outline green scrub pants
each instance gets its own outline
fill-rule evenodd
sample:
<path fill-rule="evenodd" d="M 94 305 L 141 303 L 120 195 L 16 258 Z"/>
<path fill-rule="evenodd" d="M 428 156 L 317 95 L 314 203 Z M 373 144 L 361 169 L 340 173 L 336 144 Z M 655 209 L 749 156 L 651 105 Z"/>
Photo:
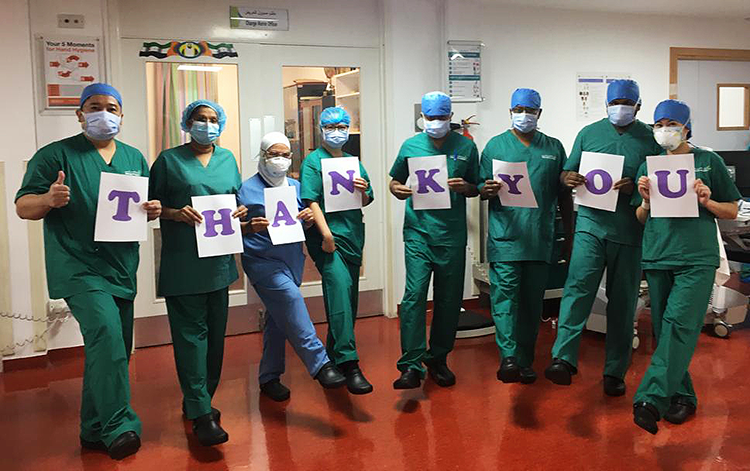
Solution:
<path fill-rule="evenodd" d="M 326 348 L 329 358 L 337 365 L 350 361 L 358 361 L 354 329 L 358 308 L 360 264 L 351 263 L 337 250 L 332 253 L 327 253 L 321 250 L 314 260 L 317 268 L 321 275 L 325 309 L 328 325 L 328 333 L 326 343 Z"/>
<path fill-rule="evenodd" d="M 405 290 L 399 311 L 402 354 L 396 365 L 400 372 L 405 372 L 409 369 L 417 370 L 423 378 L 426 370 L 421 362 L 428 361 L 445 362 L 448 354 L 453 350 L 463 294 L 466 250 L 465 246 L 434 246 L 416 241 L 405 241 L 405 263 L 406 271 Z M 426 347 L 426 311 L 427 297 L 431 275 L 433 276 L 433 316 L 430 330 L 429 351 Z"/>
<path fill-rule="evenodd" d="M 208 293 L 165 297 L 167 307 L 177 372 L 183 396 L 187 418 L 191 420 L 211 412 L 211 401 L 219 383 L 223 360 L 224 342 L 228 312 L 228 287 Z"/>
<path fill-rule="evenodd" d="M 654 333 L 657 339 L 657 347 L 652 356 L 651 362 L 634 397 L 634 403 L 645 402 L 654 405 L 662 416 L 668 409 L 673 396 L 683 396 L 697 406 L 697 400 L 688 369 L 692 357 L 702 328 L 708 303 L 713 287 L 716 268 L 708 266 L 693 266 L 670 270 L 645 270 L 651 301 L 651 314 Z"/>
<path fill-rule="evenodd" d="M 492 315 L 496 329 L 496 342 L 502 358 L 515 357 L 521 367 L 531 367 L 533 363 L 535 346 L 541 320 L 544 296 L 550 267 L 548 263 L 539 261 L 520 261 L 518 262 L 491 262 L 490 267 L 490 287 L 492 307 Z"/>
<path fill-rule="evenodd" d="M 629 367 L 631 358 L 635 311 L 640 284 L 641 270 L 641 248 L 620 244 L 606 240 L 585 232 L 576 232 L 570 266 L 561 302 L 557 336 L 552 351 L 552 357 L 562 359 L 576 367 L 578 357 L 581 335 L 591 311 L 605 267 L 607 268 L 606 287 L 606 294 L 608 301 L 606 310 L 607 326 L 604 375 L 623 379 Z"/>
<path fill-rule="evenodd" d="M 128 364 L 132 347 L 133 329 L 133 301 L 115 297 L 103 291 L 90 291 L 71 296 L 65 299 L 73 316 L 78 322 L 84 339 L 85 361 L 81 406 L 81 426 L 80 437 L 86 441 L 95 442 L 101 441 L 108 446 L 121 434 L 130 431 L 141 434 L 141 423 L 130 405 L 130 394 Z"/>

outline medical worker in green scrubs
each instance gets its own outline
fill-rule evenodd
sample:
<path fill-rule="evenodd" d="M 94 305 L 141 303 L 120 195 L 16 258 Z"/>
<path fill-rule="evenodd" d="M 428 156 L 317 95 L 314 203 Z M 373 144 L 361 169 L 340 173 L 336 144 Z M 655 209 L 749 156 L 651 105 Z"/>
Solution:
<path fill-rule="evenodd" d="M 682 217 L 678 218 L 652 217 L 650 213 L 650 185 L 647 164 L 642 164 L 638 172 L 638 191 L 632 197 L 638 220 L 645 225 L 642 264 L 649 287 L 653 329 L 658 343 L 651 362 L 634 397 L 634 423 L 653 434 L 658 432 L 657 422 L 662 417 L 673 424 L 681 424 L 696 411 L 697 399 L 688 370 L 703 324 L 720 259 L 715 219 L 735 219 L 741 197 L 721 157 L 713 152 L 689 145 L 688 140 L 691 136 L 690 108 L 684 103 L 674 100 L 665 100 L 656 107 L 654 115 L 654 134 L 657 141 L 669 154 L 694 154 L 695 184 L 686 191 L 697 194 L 699 212 L 698 217 Z M 670 184 L 670 190 L 679 191 Z"/>
<path fill-rule="evenodd" d="M 421 105 L 425 130 L 404 142 L 390 171 L 390 191 L 398 199 L 407 200 L 403 228 L 406 276 L 405 291 L 399 310 L 402 354 L 396 365 L 401 374 L 393 384 L 394 389 L 407 389 L 418 388 L 425 376 L 425 364 L 431 378 L 441 387 L 453 386 L 456 380 L 454 373 L 447 367 L 447 356 L 453 349 L 463 294 L 467 237 L 466 218 L 466 199 L 478 195 L 477 187 L 479 170 L 478 150 L 472 140 L 450 130 L 452 107 L 450 97 L 442 92 L 429 92 L 422 97 Z M 411 201 L 412 189 L 406 184 L 409 177 L 408 158 L 446 154 L 447 160 L 451 208 L 436 210 L 414 210 Z M 434 307 L 428 350 L 426 339 L 426 304 L 431 275 L 433 279 L 433 301 Z"/>
<path fill-rule="evenodd" d="M 83 133 L 50 144 L 37 151 L 30 161 L 21 187 L 16 196 L 16 213 L 23 219 L 44 220 L 44 240 L 48 291 L 51 299 L 64 298 L 80 327 L 84 342 L 85 364 L 81 402 L 80 443 L 84 448 L 107 451 L 112 458 L 121 459 L 136 452 L 140 446 L 141 422 L 131 407 L 128 366 L 132 346 L 133 324 L 133 303 L 136 293 L 136 273 L 139 261 L 139 244 L 135 242 L 93 242 L 101 172 L 148 177 L 148 165 L 139 150 L 114 139 L 120 130 L 123 114 L 121 94 L 108 84 L 96 83 L 85 88 L 80 98 L 80 108 L 76 111 Z M 158 218 L 162 207 L 157 200 L 142 204 L 150 220 Z"/>
<path fill-rule="evenodd" d="M 607 319 L 606 350 L 603 384 L 605 395 L 620 396 L 625 393 L 624 377 L 630 363 L 635 312 L 641 276 L 640 264 L 642 229 L 629 202 L 634 189 L 634 176 L 647 155 L 657 155 L 662 151 L 654 140 L 651 127 L 635 118 L 641 104 L 638 84 L 631 80 L 615 80 L 607 87 L 607 105 L 608 117 L 585 127 L 578 133 L 560 180 L 572 189 L 585 183 L 585 177 L 578 173 L 582 153 L 587 151 L 625 156 L 622 178 L 612 186 L 619 191 L 615 212 L 579 206 L 571 261 L 561 303 L 557 335 L 552 351 L 553 362 L 545 371 L 545 376 L 555 384 L 571 385 L 571 376 L 577 373 L 577 362 L 581 336 L 596 296 L 601 279 L 606 268 Z"/>
<path fill-rule="evenodd" d="M 209 446 L 227 442 L 228 435 L 219 424 L 220 413 L 210 405 L 220 379 L 223 357 L 224 341 L 228 312 L 228 288 L 239 277 L 233 255 L 198 258 L 195 225 L 204 219 L 191 205 L 191 196 L 236 194 L 241 186 L 241 179 L 235 157 L 230 151 L 214 144 L 225 127 L 226 117 L 222 106 L 207 100 L 198 100 L 188 105 L 183 113 L 181 127 L 192 136 L 190 142 L 161 152 L 151 169 L 150 196 L 162 202 L 161 231 L 162 242 L 158 294 L 165 297 L 173 343 L 176 366 L 183 397 L 183 411 L 187 419 L 193 420 L 193 431 L 202 445 Z M 230 215 L 235 218 L 244 217 L 247 210 L 241 205 Z"/>
<path fill-rule="evenodd" d="M 300 172 L 301 198 L 313 212 L 316 229 L 307 230 L 307 249 L 321 275 L 325 308 L 328 322 L 328 332 L 326 347 L 329 356 L 346 378 L 347 389 L 353 394 L 366 394 L 372 392 L 373 388 L 360 369 L 356 346 L 354 328 L 358 308 L 359 278 L 365 235 L 362 209 L 326 213 L 321 168 L 321 160 L 327 158 L 350 157 L 341 149 L 348 140 L 351 117 L 342 107 L 330 107 L 323 110 L 320 121 L 323 145 L 311 153 L 303 160 Z M 362 196 L 362 206 L 368 206 L 374 198 L 366 170 L 360 162 L 360 178 L 354 179 L 354 187 Z"/>
<path fill-rule="evenodd" d="M 487 256 L 490 263 L 490 290 L 492 305 L 492 314 L 496 328 L 496 341 L 502 357 L 501 365 L 496 378 L 506 383 L 519 382 L 530 385 L 538 377 L 532 368 L 534 349 L 539 328 L 548 273 L 554 256 L 555 224 L 558 196 L 565 211 L 566 230 L 571 227 L 572 203 L 569 190 L 559 179 L 567 155 L 560 141 L 537 130 L 537 123 L 542 111 L 540 94 L 536 90 L 521 88 L 512 94 L 510 111 L 513 128 L 491 139 L 481 153 L 480 192 L 482 199 L 489 199 L 489 226 L 487 244 Z M 493 160 L 512 162 L 526 162 L 531 185 L 538 207 L 530 208 L 503 206 L 497 196 L 502 185 L 509 185 L 493 174 Z"/>

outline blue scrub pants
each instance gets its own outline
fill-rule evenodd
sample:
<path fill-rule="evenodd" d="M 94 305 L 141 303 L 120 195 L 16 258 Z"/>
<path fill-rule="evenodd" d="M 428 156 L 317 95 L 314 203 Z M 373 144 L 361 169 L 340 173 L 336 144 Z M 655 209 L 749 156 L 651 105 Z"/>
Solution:
<path fill-rule="evenodd" d="M 266 308 L 266 318 L 263 342 L 263 352 L 259 370 L 259 383 L 264 384 L 281 376 L 285 370 L 285 339 L 289 342 L 306 367 L 310 375 L 314 377 L 329 359 L 324 345 L 317 336 L 302 295 L 290 272 L 286 271 L 278 271 L 258 281 L 253 285 Z"/>

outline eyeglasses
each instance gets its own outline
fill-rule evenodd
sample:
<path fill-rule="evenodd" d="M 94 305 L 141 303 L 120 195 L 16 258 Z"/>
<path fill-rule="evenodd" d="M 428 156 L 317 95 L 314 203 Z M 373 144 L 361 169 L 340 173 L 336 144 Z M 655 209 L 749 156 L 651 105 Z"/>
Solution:
<path fill-rule="evenodd" d="M 273 158 L 280 157 L 291 158 L 292 156 L 292 152 L 286 152 L 282 153 L 276 152 L 266 152 L 266 158 Z"/>
<path fill-rule="evenodd" d="M 345 124 L 331 124 L 323 126 L 324 131 L 344 131 L 348 130 L 349 126 Z"/>

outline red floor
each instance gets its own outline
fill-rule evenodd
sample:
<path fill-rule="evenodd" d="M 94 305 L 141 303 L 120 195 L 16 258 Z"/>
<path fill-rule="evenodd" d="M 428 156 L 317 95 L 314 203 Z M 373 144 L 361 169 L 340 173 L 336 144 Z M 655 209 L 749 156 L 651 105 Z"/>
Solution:
<path fill-rule="evenodd" d="M 62 359 L 49 368 L 0 373 L 0 470 L 222 470 L 226 469 L 281 470 L 449 470 L 574 469 L 639 470 L 643 469 L 706 470 L 750 469 L 750 329 L 738 330 L 726 341 L 703 334 L 691 368 L 700 401 L 698 415 L 680 427 L 662 422 L 659 434 L 653 437 L 632 424 L 631 399 L 650 357 L 651 343 L 643 340 L 627 378 L 628 394 L 623 398 L 607 398 L 601 393 L 600 370 L 603 359 L 603 336 L 585 333 L 579 374 L 571 388 L 556 387 L 542 378 L 535 385 L 505 385 L 494 379 L 498 361 L 493 336 L 459 341 L 450 362 L 459 379 L 456 386 L 444 390 L 427 381 L 425 389 L 399 393 L 391 388 L 399 352 L 398 321 L 374 317 L 357 322 L 358 343 L 365 373 L 375 386 L 374 394 L 354 398 L 342 390 L 326 393 L 308 377 L 298 359 L 288 350 L 288 371 L 283 380 L 292 390 L 291 401 L 283 405 L 259 397 L 256 377 L 262 337 L 256 334 L 228 338 L 223 379 L 214 404 L 222 410 L 222 423 L 231 436 L 227 444 L 211 449 L 199 447 L 191 434 L 189 424 L 181 419 L 180 398 L 170 346 L 138 350 L 131 364 L 133 406 L 143 421 L 143 445 L 138 454 L 118 463 L 97 452 L 82 452 L 78 445 L 78 418 L 82 365 L 82 358 Z M 543 371 L 554 334 L 549 324 L 542 325 L 536 370 Z M 642 326 L 642 338 L 649 338 L 650 332 Z"/>

